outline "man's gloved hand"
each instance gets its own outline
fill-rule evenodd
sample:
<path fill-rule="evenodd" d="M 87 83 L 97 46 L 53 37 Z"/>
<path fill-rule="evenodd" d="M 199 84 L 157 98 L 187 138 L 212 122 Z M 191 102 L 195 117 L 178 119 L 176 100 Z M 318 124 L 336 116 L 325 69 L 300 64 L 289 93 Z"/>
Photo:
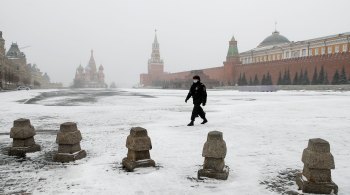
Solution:
<path fill-rule="evenodd" d="M 202 103 L 203 106 L 207 105 L 205 104 L 207 103 Z"/>
<path fill-rule="evenodd" d="M 188 99 L 185 99 L 185 103 L 187 103 Z"/>

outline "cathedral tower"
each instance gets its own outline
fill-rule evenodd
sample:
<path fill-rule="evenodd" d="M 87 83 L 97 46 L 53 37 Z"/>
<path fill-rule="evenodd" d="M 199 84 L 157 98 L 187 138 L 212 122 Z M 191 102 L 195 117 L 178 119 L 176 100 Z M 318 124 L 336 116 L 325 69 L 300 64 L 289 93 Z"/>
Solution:
<path fill-rule="evenodd" d="M 97 70 L 96 65 L 93 54 L 93 50 L 91 50 L 91 54 L 90 59 L 88 63 L 88 68 L 89 68 L 91 72 L 96 72 Z"/>

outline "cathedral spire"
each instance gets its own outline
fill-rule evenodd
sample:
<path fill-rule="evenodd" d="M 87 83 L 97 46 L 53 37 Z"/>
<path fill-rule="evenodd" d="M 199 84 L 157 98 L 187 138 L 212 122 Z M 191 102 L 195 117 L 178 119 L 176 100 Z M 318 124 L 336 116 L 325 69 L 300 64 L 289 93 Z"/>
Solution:
<path fill-rule="evenodd" d="M 94 72 L 96 72 L 96 65 L 93 54 L 93 50 L 91 50 L 91 56 L 89 62 L 88 61 L 88 66 L 87 67 Z"/>

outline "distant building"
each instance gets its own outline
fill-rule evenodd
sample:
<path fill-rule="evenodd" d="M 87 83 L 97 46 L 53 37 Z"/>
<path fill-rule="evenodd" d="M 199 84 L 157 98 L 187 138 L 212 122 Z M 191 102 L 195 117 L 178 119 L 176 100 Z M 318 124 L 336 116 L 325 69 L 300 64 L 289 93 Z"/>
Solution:
<path fill-rule="evenodd" d="M 30 71 L 27 66 L 27 62 L 25 54 L 22 52 L 20 50 L 17 43 L 12 43 L 10 48 L 7 53 L 6 56 L 14 65 L 16 70 L 16 75 L 18 75 L 18 84 L 21 85 L 31 85 L 31 76 Z"/>
<path fill-rule="evenodd" d="M 15 88 L 17 85 L 19 79 L 18 76 L 17 72 L 17 68 L 6 56 L 5 41 L 2 36 L 2 32 L 0 30 L 0 89 L 6 89 Z"/>
<path fill-rule="evenodd" d="M 259 62 L 275 61 L 276 60 L 289 59 L 303 57 L 323 55 L 334 54 L 340 53 L 348 51 L 348 47 L 350 35 L 350 32 L 346 33 L 338 34 L 317 38 L 294 42 L 289 41 L 285 36 L 281 35 L 278 31 L 274 31 L 271 35 L 266 38 L 255 48 L 239 54 L 242 64 L 247 64 Z"/>
<path fill-rule="evenodd" d="M 140 85 L 144 87 L 183 88 L 191 84 L 191 79 L 194 74 L 200 75 L 204 83 L 208 83 L 207 87 L 234 85 L 284 85 L 331 84 L 343 84 L 350 83 L 350 32 L 338 34 L 296 42 L 290 41 L 276 30 L 272 34 L 264 39 L 256 48 L 240 53 L 238 52 L 237 40 L 233 37 L 229 42 L 229 46 L 226 58 L 222 65 L 210 68 L 173 73 L 165 73 L 163 61 L 159 57 L 159 45 L 156 36 L 152 50 L 152 56 L 148 63 L 148 73 L 140 75 Z"/>
<path fill-rule="evenodd" d="M 148 61 L 148 74 L 141 74 L 140 76 L 141 84 L 146 85 L 144 86 L 149 86 L 153 85 L 154 86 L 158 84 L 156 83 L 162 81 L 164 76 L 165 76 L 164 67 L 164 62 L 160 57 L 160 50 L 158 41 L 157 36 L 157 34 L 155 34 L 154 41 L 152 45 L 152 50 L 151 57 Z"/>
<path fill-rule="evenodd" d="M 79 66 L 76 70 L 73 87 L 76 88 L 105 88 L 109 86 L 105 83 L 105 80 L 104 69 L 102 65 L 100 65 L 98 70 L 97 71 L 95 60 L 93 54 L 93 50 L 91 50 L 91 56 L 87 66 L 84 69 L 80 64 Z"/>
<path fill-rule="evenodd" d="M 26 55 L 22 52 L 21 52 L 19 47 L 17 43 L 12 43 L 10 48 L 6 53 L 5 45 L 5 41 L 2 36 L 2 32 L 0 30 L 0 88 L 5 89 L 13 89 L 21 85 L 29 86 L 35 88 L 51 88 L 52 84 L 50 82 L 47 74 L 43 74 L 37 66 L 36 64 L 32 65 L 27 63 Z M 56 88 L 62 84 L 54 84 Z"/>

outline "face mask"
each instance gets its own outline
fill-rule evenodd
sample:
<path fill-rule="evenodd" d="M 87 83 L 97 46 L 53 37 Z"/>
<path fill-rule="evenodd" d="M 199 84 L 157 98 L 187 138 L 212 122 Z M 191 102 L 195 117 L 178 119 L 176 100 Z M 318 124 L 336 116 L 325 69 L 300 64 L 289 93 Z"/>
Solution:
<path fill-rule="evenodd" d="M 193 83 L 197 83 L 198 81 L 199 80 L 195 79 L 194 78 Z"/>

